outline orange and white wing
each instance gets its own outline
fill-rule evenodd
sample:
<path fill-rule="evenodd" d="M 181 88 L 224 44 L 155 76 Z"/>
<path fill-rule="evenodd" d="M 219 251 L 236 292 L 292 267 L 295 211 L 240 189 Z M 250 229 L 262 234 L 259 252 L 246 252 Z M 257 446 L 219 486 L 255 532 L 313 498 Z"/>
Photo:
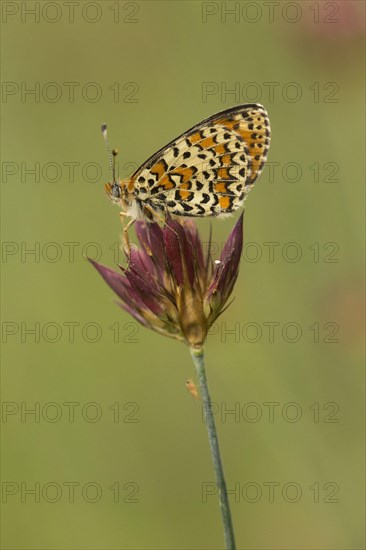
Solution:
<path fill-rule="evenodd" d="M 187 131 L 149 158 L 133 175 L 129 186 L 140 208 L 148 206 L 155 211 L 165 211 L 171 214 L 196 217 L 207 216 L 218 216 L 230 213 L 242 206 L 248 192 L 257 180 L 266 161 L 270 142 L 270 125 L 266 110 L 260 104 L 244 104 L 218 113 L 204 120 Z"/>

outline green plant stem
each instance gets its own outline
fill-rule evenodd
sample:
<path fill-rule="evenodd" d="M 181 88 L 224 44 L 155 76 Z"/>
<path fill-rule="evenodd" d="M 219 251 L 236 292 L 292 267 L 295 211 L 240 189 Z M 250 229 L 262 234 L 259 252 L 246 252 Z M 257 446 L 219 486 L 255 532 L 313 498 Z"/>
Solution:
<path fill-rule="evenodd" d="M 204 408 L 210 448 L 215 473 L 216 481 L 219 490 L 220 506 L 221 513 L 224 531 L 225 543 L 226 550 L 235 550 L 235 539 L 226 485 L 223 467 L 220 454 L 218 440 L 214 418 L 212 412 L 211 399 L 209 393 L 204 364 L 204 354 L 203 349 L 190 348 L 191 354 L 197 373 L 199 384 L 200 392 Z"/>

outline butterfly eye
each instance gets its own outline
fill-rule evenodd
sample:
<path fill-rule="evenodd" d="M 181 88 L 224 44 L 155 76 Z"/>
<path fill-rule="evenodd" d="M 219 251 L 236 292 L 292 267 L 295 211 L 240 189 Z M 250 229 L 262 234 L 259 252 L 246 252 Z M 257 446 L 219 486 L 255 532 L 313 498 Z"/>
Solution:
<path fill-rule="evenodd" d="M 111 190 L 111 195 L 116 198 L 120 198 L 121 194 L 121 190 L 120 185 L 116 182 L 115 181 L 112 185 Z"/>

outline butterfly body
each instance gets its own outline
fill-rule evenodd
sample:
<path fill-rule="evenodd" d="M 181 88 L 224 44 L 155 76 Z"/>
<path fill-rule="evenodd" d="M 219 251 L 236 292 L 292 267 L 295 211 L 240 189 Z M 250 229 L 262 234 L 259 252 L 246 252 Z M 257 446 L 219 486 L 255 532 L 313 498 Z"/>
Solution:
<path fill-rule="evenodd" d="M 245 198 L 259 176 L 267 158 L 270 141 L 270 128 L 267 112 L 260 104 L 247 104 L 234 107 L 216 114 L 200 122 L 153 155 L 130 178 L 106 185 L 107 192 L 114 202 L 119 203 L 124 214 L 133 219 L 153 219 L 154 215 L 168 214 L 181 216 L 200 217 L 212 216 L 221 217 L 232 213 L 243 205 Z"/>

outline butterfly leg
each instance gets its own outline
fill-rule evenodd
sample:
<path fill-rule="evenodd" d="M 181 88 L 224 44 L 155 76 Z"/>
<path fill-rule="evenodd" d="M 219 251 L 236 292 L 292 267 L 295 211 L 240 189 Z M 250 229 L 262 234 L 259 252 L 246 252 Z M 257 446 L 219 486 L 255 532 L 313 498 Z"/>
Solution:
<path fill-rule="evenodd" d="M 121 219 L 123 226 L 123 249 L 128 258 L 130 258 L 131 254 L 131 247 L 129 239 L 128 232 L 129 228 L 134 224 L 136 220 L 133 218 L 129 220 L 126 224 L 123 224 L 123 219 L 129 216 L 128 215 L 128 214 L 122 211 L 120 213 Z"/>

